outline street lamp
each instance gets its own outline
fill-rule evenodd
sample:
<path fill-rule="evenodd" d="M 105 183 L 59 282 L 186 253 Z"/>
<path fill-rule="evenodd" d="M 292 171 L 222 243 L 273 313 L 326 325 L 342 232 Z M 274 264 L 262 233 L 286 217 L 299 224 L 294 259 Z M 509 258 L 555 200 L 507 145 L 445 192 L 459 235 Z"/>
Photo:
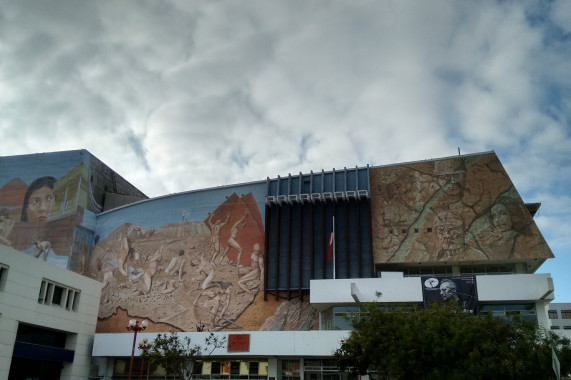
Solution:
<path fill-rule="evenodd" d="M 146 350 L 151 348 L 153 343 L 152 342 L 148 342 L 148 338 L 144 338 L 142 342 L 139 342 L 138 346 L 141 351 L 146 352 Z M 141 360 L 142 358 L 140 376 L 140 380 L 142 380 L 143 369 L 144 363 L 144 355 L 143 357 L 142 355 Z"/>
<path fill-rule="evenodd" d="M 130 363 L 129 374 L 128 379 L 131 380 L 132 369 L 134 356 L 135 346 L 137 333 L 146 329 L 148 325 L 148 321 L 147 320 L 143 320 L 139 326 L 139 321 L 135 320 L 136 319 L 131 319 L 128 324 L 127 329 L 129 331 L 134 331 L 134 336 Z"/>

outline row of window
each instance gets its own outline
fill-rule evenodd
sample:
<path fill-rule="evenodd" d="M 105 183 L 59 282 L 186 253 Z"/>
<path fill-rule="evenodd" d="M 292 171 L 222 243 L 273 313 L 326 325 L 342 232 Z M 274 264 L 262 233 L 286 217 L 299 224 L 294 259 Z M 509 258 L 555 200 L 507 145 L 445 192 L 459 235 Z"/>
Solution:
<path fill-rule="evenodd" d="M 38 299 L 38 303 L 42 304 L 59 306 L 71 311 L 77 311 L 81 292 L 79 290 L 59 284 L 50 280 L 43 279 L 41 285 Z"/>
<path fill-rule="evenodd" d="M 558 330 L 562 327 L 558 326 L 551 326 L 551 329 L 554 330 Z M 566 330 L 571 330 L 571 326 L 563 326 L 563 329 Z"/>
<path fill-rule="evenodd" d="M 407 266 L 385 265 L 377 265 L 376 269 L 377 273 L 377 277 L 382 277 L 381 272 L 403 272 L 403 276 L 407 277 L 411 277 L 425 275 L 463 275 L 467 274 L 482 275 L 487 275 L 491 274 L 495 275 L 504 274 L 512 274 L 516 272 L 514 264 L 505 264 L 503 265 L 468 266 L 461 266 L 459 269 L 459 273 L 454 273 L 454 268 L 452 265 L 442 266 Z"/>
<path fill-rule="evenodd" d="M 326 310 L 321 313 L 321 319 L 320 324 L 323 330 L 353 330 L 352 321 L 360 316 L 360 310 L 359 306 L 336 306 Z M 486 313 L 490 312 L 492 316 L 509 320 L 516 318 L 537 322 L 537 315 L 535 305 L 531 304 L 480 304 L 478 308 L 479 313 Z M 393 305 L 383 305 L 379 306 L 385 311 L 398 310 L 404 310 L 412 312 L 416 309 L 423 309 L 423 304 L 398 304 Z"/>
<path fill-rule="evenodd" d="M 561 318 L 564 319 L 571 319 L 571 310 L 561 310 Z M 558 311 L 556 310 L 549 310 L 548 313 L 549 319 L 558 319 Z"/>
<path fill-rule="evenodd" d="M 245 361 L 235 360 L 233 361 L 213 361 L 195 362 L 193 369 L 193 378 L 198 379 L 267 379 L 268 375 L 268 361 Z M 169 374 L 161 366 L 149 366 L 147 362 L 146 369 L 140 365 L 142 364 L 134 363 L 133 370 L 136 370 L 136 378 L 141 377 L 140 369 L 149 376 L 156 378 L 163 378 Z M 118 379 L 127 374 L 130 366 L 129 360 L 123 359 L 119 359 L 115 361 L 114 370 L 114 378 Z M 142 359 L 136 358 L 138 362 Z"/>

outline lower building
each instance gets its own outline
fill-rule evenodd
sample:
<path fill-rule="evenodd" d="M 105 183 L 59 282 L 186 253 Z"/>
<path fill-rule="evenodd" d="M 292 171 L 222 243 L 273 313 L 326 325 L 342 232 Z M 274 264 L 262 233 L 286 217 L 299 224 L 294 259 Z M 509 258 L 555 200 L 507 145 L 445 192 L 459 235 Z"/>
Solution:
<path fill-rule="evenodd" d="M 548 316 L 550 324 L 550 329 L 560 335 L 571 339 L 571 303 L 556 303 L 554 302 L 549 304 Z"/>
<path fill-rule="evenodd" d="M 75 379 L 88 377 L 91 365 L 92 348 L 101 291 L 101 283 L 70 271 L 46 264 L 42 258 L 37 259 L 32 255 L 27 255 L 0 244 L 0 379 Z"/>

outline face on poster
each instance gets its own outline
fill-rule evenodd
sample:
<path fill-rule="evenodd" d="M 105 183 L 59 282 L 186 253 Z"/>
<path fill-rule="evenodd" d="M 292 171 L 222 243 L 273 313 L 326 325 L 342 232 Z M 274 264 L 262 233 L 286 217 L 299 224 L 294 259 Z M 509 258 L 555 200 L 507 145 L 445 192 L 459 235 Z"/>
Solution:
<path fill-rule="evenodd" d="M 452 276 L 448 277 L 438 276 L 423 276 L 421 279 L 423 294 L 423 301 L 426 308 L 432 303 L 439 303 L 454 302 L 460 306 L 466 311 L 476 314 L 478 302 L 477 295 L 477 288 L 475 276 Z"/>

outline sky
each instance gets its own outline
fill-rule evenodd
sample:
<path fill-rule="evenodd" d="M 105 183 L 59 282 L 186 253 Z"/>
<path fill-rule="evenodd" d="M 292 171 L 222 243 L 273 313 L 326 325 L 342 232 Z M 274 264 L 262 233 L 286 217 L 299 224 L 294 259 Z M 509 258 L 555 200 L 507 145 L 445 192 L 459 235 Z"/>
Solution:
<path fill-rule="evenodd" d="M 571 60 L 571 1 L 355 0 L 152 1 L 0 0 L 0 156 L 81 149 L 85 148 L 150 197 L 204 188 L 335 168 L 384 165 L 495 150 L 524 201 L 543 203 L 535 220 L 556 257 L 546 262 L 537 272 L 553 274 L 556 302 L 571 302 Z"/>

